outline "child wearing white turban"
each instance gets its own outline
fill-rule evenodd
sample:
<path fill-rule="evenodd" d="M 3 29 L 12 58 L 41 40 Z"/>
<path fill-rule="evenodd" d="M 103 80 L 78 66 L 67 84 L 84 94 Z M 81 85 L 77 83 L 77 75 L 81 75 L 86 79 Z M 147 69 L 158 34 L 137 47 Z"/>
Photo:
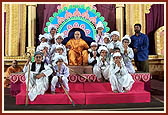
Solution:
<path fill-rule="evenodd" d="M 104 38 L 103 40 L 104 32 L 103 34 L 104 27 L 103 23 L 100 21 L 99 21 L 96 27 L 97 34 L 95 36 L 95 40 L 98 45 L 100 45 L 104 43 Z"/>
<path fill-rule="evenodd" d="M 111 32 L 111 36 L 112 42 L 109 44 L 113 44 L 114 48 L 119 47 L 117 48 L 121 48 L 122 44 L 119 39 L 120 37 L 120 35 L 118 31 L 113 31 Z"/>
<path fill-rule="evenodd" d="M 61 82 L 65 87 L 65 88 L 69 93 L 68 78 L 69 74 L 70 76 L 69 69 L 64 63 L 65 62 L 64 57 L 65 56 L 60 55 L 58 55 L 55 59 L 53 66 L 54 71 L 54 75 L 51 81 L 51 93 L 54 94 L 55 94 L 56 88 L 57 85 L 59 88 L 60 84 Z"/>
<path fill-rule="evenodd" d="M 96 42 L 92 42 L 90 46 L 91 48 L 88 49 L 88 64 L 94 66 L 97 62 L 98 56 L 99 58 L 99 53 L 97 52 L 98 44 Z"/>
<path fill-rule="evenodd" d="M 121 52 L 123 59 L 124 62 L 127 69 L 129 73 L 135 73 L 135 70 L 132 63 L 132 59 L 134 58 L 134 53 L 132 49 L 133 48 L 128 47 L 128 46 L 131 42 L 131 40 L 129 36 L 130 35 L 125 35 L 122 39 L 122 44 L 123 44 L 121 48 Z"/>
<path fill-rule="evenodd" d="M 112 90 L 114 93 L 123 92 L 128 92 L 131 88 L 134 82 L 133 78 L 132 77 L 128 72 L 125 66 L 121 61 L 121 54 L 118 52 L 117 52 L 113 54 L 113 63 L 110 65 L 109 70 L 109 79 L 111 86 Z"/>
<path fill-rule="evenodd" d="M 100 55 L 98 59 L 97 58 L 97 63 L 95 64 L 93 68 L 93 72 L 96 76 L 98 78 L 103 81 L 106 80 L 108 80 L 108 76 L 109 64 L 109 59 L 107 57 L 108 49 L 104 46 L 100 46 L 98 50 L 98 52 Z"/>

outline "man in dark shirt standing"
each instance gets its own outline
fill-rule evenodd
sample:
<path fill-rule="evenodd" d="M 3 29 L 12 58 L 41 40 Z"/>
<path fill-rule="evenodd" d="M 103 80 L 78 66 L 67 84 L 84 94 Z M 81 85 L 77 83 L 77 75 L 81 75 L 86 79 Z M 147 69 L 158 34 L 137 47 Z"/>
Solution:
<path fill-rule="evenodd" d="M 148 54 L 149 53 L 148 49 L 149 45 L 149 41 L 148 36 L 140 32 L 141 30 L 141 24 L 135 24 L 134 27 L 135 35 L 131 36 L 131 45 L 129 45 L 133 48 L 134 54 L 134 58 L 135 64 L 137 68 L 138 71 L 143 72 L 149 72 Z"/>

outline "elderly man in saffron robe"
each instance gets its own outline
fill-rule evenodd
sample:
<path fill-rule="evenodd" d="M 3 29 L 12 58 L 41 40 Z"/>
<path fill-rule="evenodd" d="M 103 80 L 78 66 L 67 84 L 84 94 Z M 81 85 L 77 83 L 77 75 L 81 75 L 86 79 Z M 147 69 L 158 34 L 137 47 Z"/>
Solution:
<path fill-rule="evenodd" d="M 10 74 L 13 73 L 21 72 L 22 70 L 22 68 L 18 66 L 17 60 L 13 60 L 12 63 L 13 64 L 9 67 L 7 69 L 5 73 L 4 87 L 8 87 L 10 84 Z"/>
<path fill-rule="evenodd" d="M 79 31 L 75 31 L 74 36 L 74 38 L 69 40 L 66 45 L 66 46 L 69 50 L 68 54 L 69 58 L 69 65 L 88 65 L 88 51 L 87 51 L 89 47 L 87 43 L 81 38 L 81 33 Z"/>

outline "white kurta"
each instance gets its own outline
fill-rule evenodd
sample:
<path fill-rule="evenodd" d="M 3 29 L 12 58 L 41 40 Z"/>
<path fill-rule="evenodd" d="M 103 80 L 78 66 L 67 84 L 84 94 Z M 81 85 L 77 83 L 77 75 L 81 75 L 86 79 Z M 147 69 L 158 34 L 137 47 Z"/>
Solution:
<path fill-rule="evenodd" d="M 95 64 L 93 68 L 93 72 L 96 76 L 96 77 L 101 78 L 104 77 L 107 81 L 108 79 L 109 67 L 109 63 L 107 58 L 104 64 L 103 63 L 101 60 L 102 57 L 100 56 L 97 60 L 97 64 Z"/>
<path fill-rule="evenodd" d="M 97 55 L 96 58 L 90 56 L 92 55 L 89 54 L 93 53 L 92 54 L 94 54 L 94 52 L 96 52 L 96 54 L 99 52 L 95 51 L 92 51 L 94 50 L 89 49 L 88 50 L 90 53 L 88 53 L 88 63 L 91 64 L 94 60 L 98 60 L 98 59 Z"/>
<path fill-rule="evenodd" d="M 56 51 L 56 44 L 50 44 L 49 53 L 50 56 L 54 54 L 53 53 L 57 52 Z"/>
<path fill-rule="evenodd" d="M 133 78 L 132 77 L 128 72 L 124 64 L 121 64 L 122 67 L 121 68 L 119 67 L 114 63 L 112 63 L 109 68 L 109 78 L 112 90 L 112 91 L 116 90 L 120 92 L 123 92 L 123 88 L 127 89 L 125 90 L 130 90 L 134 82 Z"/>
<path fill-rule="evenodd" d="M 103 32 L 102 36 L 100 36 L 97 34 L 95 35 L 95 39 L 96 43 L 100 45 L 104 43 L 104 39 L 103 38 L 104 34 Z"/>
<path fill-rule="evenodd" d="M 61 55 L 67 56 L 67 50 L 65 46 L 66 45 L 60 44 L 58 44 L 56 41 L 56 45 L 60 45 L 63 47 L 63 54 Z"/>
<path fill-rule="evenodd" d="M 34 76 L 35 74 L 39 74 L 39 70 L 40 70 L 41 64 L 35 64 L 36 68 L 34 73 L 34 71 L 30 71 L 29 81 L 29 90 L 28 88 L 29 93 L 28 94 L 30 101 L 34 101 L 37 96 L 41 94 L 42 96 L 45 92 L 46 91 L 47 91 L 49 83 L 48 82 L 48 76 L 50 76 L 51 75 L 53 71 L 50 67 L 45 64 L 44 63 L 44 67 L 45 69 L 40 72 L 40 73 L 44 73 L 45 75 L 45 77 L 41 77 L 40 79 L 36 79 Z M 26 84 L 27 86 L 28 78 L 28 66 L 25 65 L 23 69 L 24 73 L 25 71 Z M 32 63 L 28 63 L 30 64 L 30 70 L 31 70 Z"/>
<path fill-rule="evenodd" d="M 123 60 L 127 69 L 129 73 L 135 73 L 135 70 L 132 63 L 132 59 L 134 58 L 134 53 L 132 49 L 133 48 L 128 47 L 127 50 L 127 54 L 124 54 L 124 48 L 122 45 L 121 50 L 121 54 L 123 58 Z"/>
<path fill-rule="evenodd" d="M 58 70 L 58 66 L 56 65 L 53 67 L 55 72 L 56 72 L 56 75 L 52 78 L 51 85 L 51 91 L 55 92 L 56 88 L 56 85 L 59 86 L 58 80 L 58 76 L 61 77 L 62 75 L 62 80 L 65 87 L 68 92 L 69 90 L 68 81 L 68 77 L 70 73 L 69 72 L 69 68 L 64 64 L 62 64 L 61 67 L 60 73 Z"/>
<path fill-rule="evenodd" d="M 107 46 L 110 47 L 108 46 L 113 45 L 115 49 L 116 47 L 120 49 L 121 49 L 122 45 L 123 44 L 119 41 L 115 42 L 113 41 Z"/>

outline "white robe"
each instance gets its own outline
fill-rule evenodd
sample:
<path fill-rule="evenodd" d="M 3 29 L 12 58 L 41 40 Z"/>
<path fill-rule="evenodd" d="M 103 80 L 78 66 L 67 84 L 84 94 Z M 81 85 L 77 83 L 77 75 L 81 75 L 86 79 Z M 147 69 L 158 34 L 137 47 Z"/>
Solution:
<path fill-rule="evenodd" d="M 65 87 L 67 91 L 69 91 L 68 80 L 68 76 L 70 75 L 69 70 L 69 69 L 64 63 L 63 65 L 62 63 L 60 72 L 58 72 L 58 66 L 56 65 L 52 68 L 54 68 L 54 71 L 56 71 L 56 75 L 54 76 L 53 77 L 51 83 L 51 91 L 55 92 L 56 88 L 56 85 L 59 86 L 58 80 L 58 76 L 61 77 L 62 75 L 62 80 Z"/>
<path fill-rule="evenodd" d="M 88 53 L 88 63 L 91 64 L 94 60 L 98 60 L 98 56 L 96 56 L 96 58 L 90 56 L 90 53 Z M 93 55 L 94 53 L 94 51 L 90 49 L 87 50 L 92 53 Z M 96 50 L 96 55 L 98 53 Z"/>
<path fill-rule="evenodd" d="M 122 45 L 121 49 L 121 53 L 123 58 L 123 60 L 127 69 L 129 73 L 135 73 L 135 70 L 132 63 L 132 59 L 134 58 L 134 53 L 132 49 L 133 48 L 128 47 L 127 50 L 127 54 L 124 54 L 124 48 Z"/>
<path fill-rule="evenodd" d="M 114 46 L 115 49 L 116 47 L 120 49 L 121 49 L 122 45 L 123 44 L 119 41 L 116 42 L 112 41 L 109 45 L 108 43 L 107 49 L 108 47 L 108 50 L 110 45 Z"/>
<path fill-rule="evenodd" d="M 54 54 L 55 52 L 56 54 L 56 44 L 50 44 L 49 53 L 50 56 Z"/>
<path fill-rule="evenodd" d="M 97 34 L 95 35 L 95 39 L 96 43 L 100 45 L 104 43 L 104 38 L 103 40 L 104 33 L 102 33 L 102 36 L 100 36 Z"/>
<path fill-rule="evenodd" d="M 121 68 L 119 67 L 114 63 L 112 63 L 109 68 L 109 80 L 111 85 L 112 91 L 116 90 L 120 92 L 124 92 L 123 87 L 127 90 L 130 90 L 134 82 L 133 78 L 132 77 L 128 72 L 124 64 L 121 63 Z"/>
<path fill-rule="evenodd" d="M 36 79 L 35 77 L 32 77 L 36 74 L 40 74 L 37 72 L 39 72 L 41 65 L 42 64 L 35 64 L 36 68 L 34 73 L 34 71 L 30 71 L 29 81 L 29 90 L 28 88 L 29 93 L 28 94 L 30 101 L 34 101 L 37 96 L 41 94 L 42 96 L 45 92 L 46 91 L 47 91 L 49 85 L 48 80 L 48 76 L 50 76 L 51 75 L 53 71 L 50 67 L 45 64 L 44 63 L 44 68 L 46 68 L 39 73 L 41 73 L 45 74 L 45 77 L 41 77 L 40 79 Z M 28 66 L 25 65 L 23 69 L 24 73 L 25 71 L 26 84 L 27 86 L 28 78 L 28 70 L 29 72 L 28 68 L 29 64 Z M 32 63 L 28 63 L 30 64 L 30 70 L 31 70 Z"/>
<path fill-rule="evenodd" d="M 97 58 L 97 64 L 95 64 L 93 68 L 93 72 L 96 76 L 96 77 L 100 79 L 100 78 L 104 77 L 107 81 L 108 79 L 109 64 L 108 60 L 107 58 L 104 64 L 105 64 L 103 67 L 103 62 L 101 60 L 102 57 L 100 56 L 101 57 Z M 103 76 L 102 77 L 102 75 L 103 75 Z"/>
<path fill-rule="evenodd" d="M 63 54 L 61 55 L 67 56 L 67 50 L 65 46 L 66 45 L 60 44 L 58 44 L 56 41 L 56 45 L 60 45 L 63 47 Z"/>

